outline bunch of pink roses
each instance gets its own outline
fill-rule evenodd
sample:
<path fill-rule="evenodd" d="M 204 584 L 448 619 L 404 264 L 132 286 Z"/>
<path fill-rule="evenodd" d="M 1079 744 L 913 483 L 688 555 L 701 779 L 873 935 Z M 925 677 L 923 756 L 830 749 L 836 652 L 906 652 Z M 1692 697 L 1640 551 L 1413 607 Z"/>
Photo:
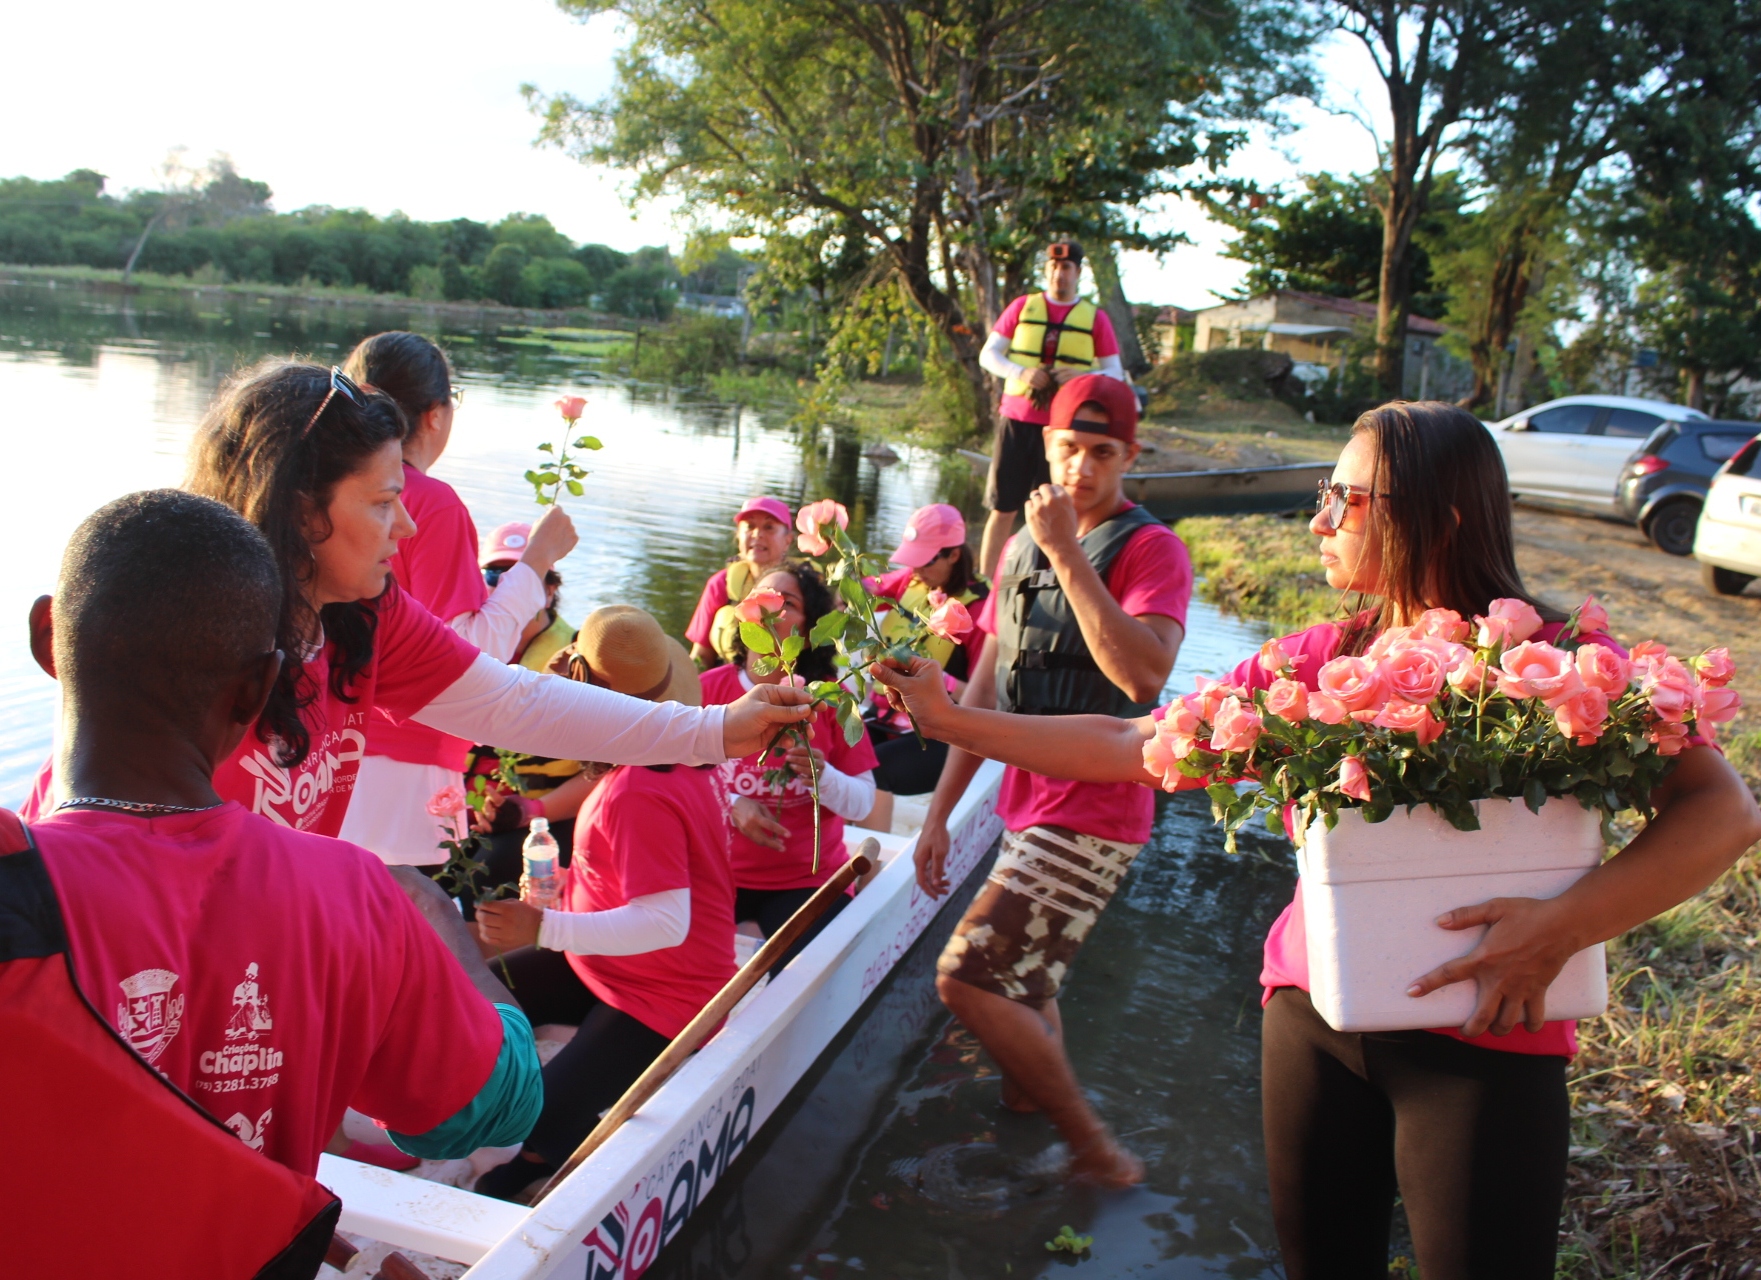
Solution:
<path fill-rule="evenodd" d="M 1627 656 L 1585 637 L 1605 631 L 1608 616 L 1592 597 L 1568 620 L 1557 644 L 1533 639 L 1544 620 L 1522 600 L 1500 599 L 1469 623 L 1451 610 L 1430 609 L 1411 625 L 1387 629 L 1360 655 L 1339 656 L 1322 664 L 1309 685 L 1296 679 L 1293 658 L 1277 640 L 1263 646 L 1257 662 L 1273 680 L 1257 692 L 1200 679 L 1197 689 L 1167 708 L 1143 755 L 1145 766 L 1170 791 L 1202 780 L 1230 834 L 1257 812 L 1276 830 L 1288 808 L 1298 810 L 1297 832 L 1349 802 L 1364 806 L 1371 822 L 1386 816 L 1397 805 L 1430 804 L 1462 830 L 1476 829 L 1472 800 L 1517 795 L 1536 811 L 1548 796 L 1572 796 L 1609 817 L 1623 808 L 1647 809 L 1649 793 L 1695 733 L 1733 718 L 1739 705 L 1728 651 L 1717 648 L 1684 663 L 1650 641 Z"/>

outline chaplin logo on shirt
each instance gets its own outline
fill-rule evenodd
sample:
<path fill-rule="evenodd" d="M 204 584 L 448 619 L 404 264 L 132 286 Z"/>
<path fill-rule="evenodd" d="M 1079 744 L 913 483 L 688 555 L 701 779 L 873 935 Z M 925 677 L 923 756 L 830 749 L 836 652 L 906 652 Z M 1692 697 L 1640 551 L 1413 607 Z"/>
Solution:
<path fill-rule="evenodd" d="M 126 1000 L 117 1006 L 116 1027 L 133 1049 L 150 1064 L 155 1063 L 178 1032 L 185 1003 L 184 995 L 171 996 L 171 989 L 180 976 L 165 969 L 148 969 L 137 972 L 119 983 Z"/>
<path fill-rule="evenodd" d="M 244 979 L 233 988 L 228 1024 L 224 1032 L 227 1045 L 224 1049 L 205 1051 L 198 1058 L 198 1069 L 206 1075 L 233 1076 L 239 1078 L 220 1082 L 197 1081 L 196 1088 L 203 1090 L 221 1092 L 267 1087 L 276 1083 L 279 1077 L 273 1073 L 285 1061 L 285 1055 L 269 1045 L 256 1042 L 274 1027 L 267 994 L 259 981 L 259 965 L 254 961 L 246 966 Z"/>
<path fill-rule="evenodd" d="M 273 1117 L 273 1109 L 265 1109 L 254 1123 L 244 1114 L 236 1112 L 223 1122 L 224 1126 L 234 1132 L 236 1136 L 250 1148 L 260 1152 L 264 1149 L 267 1125 Z"/>
<path fill-rule="evenodd" d="M 245 979 L 234 988 L 232 996 L 232 1011 L 225 1037 L 229 1042 L 243 1038 L 255 1043 L 261 1033 L 272 1029 L 273 1022 L 269 1009 L 268 998 L 258 982 L 259 965 L 252 961 L 247 965 Z"/>

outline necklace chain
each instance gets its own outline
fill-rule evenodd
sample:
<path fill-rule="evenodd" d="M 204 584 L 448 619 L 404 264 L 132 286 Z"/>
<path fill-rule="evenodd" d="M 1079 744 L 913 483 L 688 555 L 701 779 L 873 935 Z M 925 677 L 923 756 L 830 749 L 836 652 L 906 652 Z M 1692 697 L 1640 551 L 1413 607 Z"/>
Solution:
<path fill-rule="evenodd" d="M 220 804 L 205 806 L 184 806 L 120 800 L 104 797 L 73 797 L 60 802 L 56 807 L 56 812 L 73 807 L 97 807 L 117 810 L 139 816 L 158 816 L 202 812 L 220 807 Z"/>

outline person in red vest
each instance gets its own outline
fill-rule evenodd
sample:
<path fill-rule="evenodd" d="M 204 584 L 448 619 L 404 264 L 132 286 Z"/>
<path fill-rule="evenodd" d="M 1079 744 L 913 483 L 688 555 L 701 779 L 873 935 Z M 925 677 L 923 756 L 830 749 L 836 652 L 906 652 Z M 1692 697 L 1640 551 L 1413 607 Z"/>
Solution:
<path fill-rule="evenodd" d="M 283 664 L 275 639 L 283 592 L 274 554 L 256 526 L 218 502 L 177 490 L 126 495 L 90 515 L 70 539 L 54 596 L 32 610 L 32 655 L 63 687 L 58 775 L 67 797 L 30 829 L 60 905 L 76 984 L 129 1048 L 253 1150 L 308 1176 L 350 1105 L 379 1121 L 406 1154 L 445 1159 L 524 1139 L 543 1105 L 540 1069 L 528 1019 L 486 966 L 454 907 L 437 885 L 411 868 L 389 869 L 362 847 L 277 824 L 216 793 L 214 772 L 257 722 Z"/>
<path fill-rule="evenodd" d="M 1015 298 L 999 317 L 980 355 L 980 366 L 1005 382 L 984 503 L 989 512 L 980 546 L 979 571 L 988 580 L 994 573 L 1004 545 L 1027 498 L 1051 478 L 1042 431 L 1050 421 L 1050 402 L 1058 387 L 1074 376 L 1097 373 L 1125 380 L 1116 335 L 1107 313 L 1079 296 L 1083 251 L 1074 241 L 1055 241 L 1046 248 L 1044 291 Z"/>

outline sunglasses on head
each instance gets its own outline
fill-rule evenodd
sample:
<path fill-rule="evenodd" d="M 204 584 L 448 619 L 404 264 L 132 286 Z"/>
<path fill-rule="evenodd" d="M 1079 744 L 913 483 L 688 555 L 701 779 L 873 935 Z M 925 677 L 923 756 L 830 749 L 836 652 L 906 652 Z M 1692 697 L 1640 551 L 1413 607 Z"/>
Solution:
<path fill-rule="evenodd" d="M 302 438 L 309 434 L 327 408 L 335 397 L 340 394 L 357 407 L 364 405 L 364 394 L 359 386 L 337 366 L 332 366 L 330 370 L 330 385 L 327 393 L 303 428 L 301 434 Z"/>
<path fill-rule="evenodd" d="M 1375 492 L 1347 485 L 1341 482 L 1322 480 L 1317 482 L 1316 514 L 1331 531 L 1337 531 L 1341 526 L 1351 506 L 1368 503 L 1374 497 L 1386 498 L 1388 494 Z"/>
<path fill-rule="evenodd" d="M 449 394 L 456 406 L 462 406 L 465 396 L 465 388 L 462 386 L 456 386 L 451 389 Z"/>

